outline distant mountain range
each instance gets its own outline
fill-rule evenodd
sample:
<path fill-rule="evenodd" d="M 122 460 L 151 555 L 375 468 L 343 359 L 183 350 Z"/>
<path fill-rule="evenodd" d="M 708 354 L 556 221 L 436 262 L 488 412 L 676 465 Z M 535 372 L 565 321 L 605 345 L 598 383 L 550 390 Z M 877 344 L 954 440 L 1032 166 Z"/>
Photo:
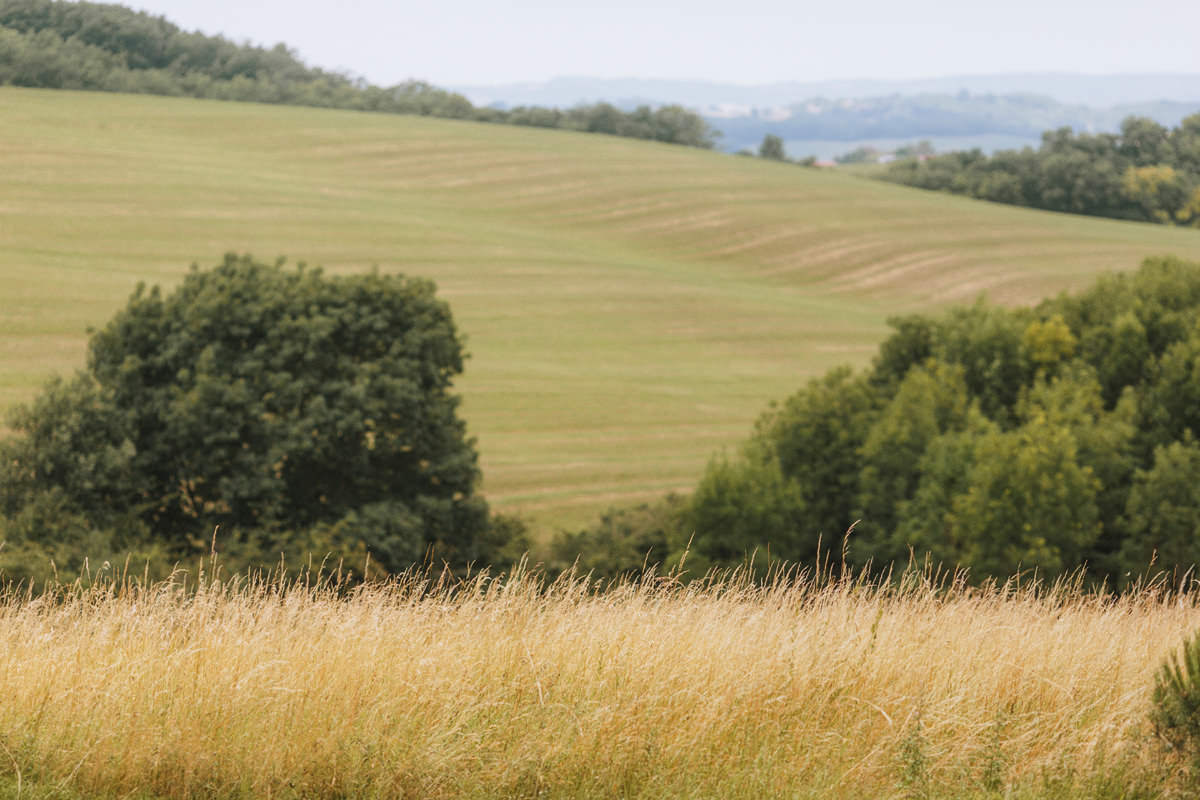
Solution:
<path fill-rule="evenodd" d="M 756 146 L 766 133 L 772 133 L 792 144 L 793 153 L 800 154 L 821 149 L 803 146 L 819 142 L 902 141 L 929 139 L 942 150 L 963 148 L 945 146 L 952 140 L 965 140 L 965 146 L 989 147 L 981 143 L 972 146 L 972 138 L 993 137 L 999 142 L 1007 139 L 1013 142 L 1000 147 L 1039 143 L 1042 132 L 1068 126 L 1080 132 L 1117 131 L 1122 120 L 1131 115 L 1150 117 L 1169 127 L 1177 126 L 1184 117 L 1200 110 L 1200 104 L 1169 101 L 1121 105 L 1103 109 L 1063 103 L 1039 94 L 971 94 L 964 91 L 957 94 L 897 94 L 872 98 L 827 100 L 816 99 L 786 106 L 722 114 L 706 113 L 709 123 L 722 131 L 721 147 L 732 150 Z"/>
<path fill-rule="evenodd" d="M 1200 108 L 1200 74 L 1126 75 L 1096 76 L 1061 74 L 958 76 L 917 80 L 848 80 L 780 83 L 750 86 L 700 81 L 627 79 L 560 78 L 542 83 L 451 87 L 477 104 L 504 107 L 531 105 L 562 107 L 604 101 L 626 109 L 638 105 L 682 104 L 698 111 L 723 134 L 719 145 L 726 150 L 754 149 L 768 132 L 783 138 L 792 154 L 826 157 L 857 147 L 929 138 L 939 150 L 978 146 L 986 150 L 1038 143 L 1041 131 L 1066 126 L 1082 131 L 1114 131 L 1126 115 L 1148 116 L 1170 127 Z"/>
<path fill-rule="evenodd" d="M 702 109 L 725 105 L 756 107 L 785 106 L 816 97 L 853 99 L 898 94 L 955 94 L 962 90 L 983 94 L 1041 94 L 1062 102 L 1101 108 L 1163 100 L 1200 103 L 1200 74 L 1081 75 L 1056 73 L 1031 73 L 1027 74 L 958 76 L 910 80 L 835 80 L 812 82 L 783 82 L 759 85 L 742 85 L 695 80 L 619 79 L 564 77 L 538 83 L 519 83 L 489 86 L 449 86 L 477 104 L 539 105 L 564 107 L 584 102 L 641 103 L 677 103 Z"/>

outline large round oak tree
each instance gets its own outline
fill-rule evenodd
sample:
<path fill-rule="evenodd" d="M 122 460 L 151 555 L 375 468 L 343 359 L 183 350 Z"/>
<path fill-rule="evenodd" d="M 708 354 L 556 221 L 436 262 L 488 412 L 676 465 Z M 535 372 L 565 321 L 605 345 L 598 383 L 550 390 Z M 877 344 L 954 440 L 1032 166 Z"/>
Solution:
<path fill-rule="evenodd" d="M 365 548 L 386 569 L 399 569 L 427 557 L 459 565 L 481 559 L 488 523 L 486 503 L 474 493 L 479 477 L 476 452 L 457 413 L 458 399 L 451 391 L 453 378 L 463 370 L 463 349 L 448 307 L 428 281 L 378 274 L 330 278 L 317 269 L 285 268 L 231 255 L 211 271 L 194 269 L 170 295 L 140 286 L 124 309 L 91 338 L 87 371 L 69 382 L 60 381 L 12 420 L 18 434 L 5 443 L 0 475 L 0 510 L 12 520 L 27 506 L 50 504 L 101 527 L 132 520 L 179 553 L 220 525 L 225 536 L 271 533 L 275 540 L 318 528 L 344 544 Z"/>

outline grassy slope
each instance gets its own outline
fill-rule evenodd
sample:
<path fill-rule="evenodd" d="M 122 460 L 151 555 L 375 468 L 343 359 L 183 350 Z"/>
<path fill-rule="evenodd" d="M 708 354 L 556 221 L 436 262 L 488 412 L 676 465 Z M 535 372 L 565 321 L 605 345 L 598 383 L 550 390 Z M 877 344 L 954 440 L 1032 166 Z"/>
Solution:
<path fill-rule="evenodd" d="M 1021 302 L 1084 283 L 1100 271 L 1131 268 L 1149 253 L 1170 252 L 1200 259 L 1198 233 L 992 205 L 824 172 L 624 139 L 406 117 L 146 97 L 4 89 L 0 93 L 0 407 L 30 398 L 45 377 L 81 365 L 87 326 L 103 324 L 140 279 L 171 285 L 192 261 L 208 266 L 229 250 L 307 260 L 337 272 L 379 267 L 432 277 L 451 304 L 473 355 L 461 384 L 469 426 L 480 441 L 487 493 L 494 506 L 553 524 L 581 523 L 601 507 L 691 487 L 711 452 L 740 441 L 764 406 L 835 363 L 867 361 L 891 313 L 973 298 L 982 291 L 1003 302 Z"/>

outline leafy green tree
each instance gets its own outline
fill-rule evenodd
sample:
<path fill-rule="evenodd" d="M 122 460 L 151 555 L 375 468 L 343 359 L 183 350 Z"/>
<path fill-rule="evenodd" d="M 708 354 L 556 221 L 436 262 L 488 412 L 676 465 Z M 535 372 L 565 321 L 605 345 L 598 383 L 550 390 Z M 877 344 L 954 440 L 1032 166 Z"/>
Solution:
<path fill-rule="evenodd" d="M 954 539 L 963 543 L 964 561 L 976 576 L 1006 577 L 1020 567 L 1038 567 L 1042 574 L 1051 578 L 1079 565 L 1101 531 L 1096 496 L 1100 486 L 1091 469 L 1077 463 L 1078 445 L 1068 429 L 1054 424 L 1040 414 L 1014 431 L 987 433 L 976 438 L 972 464 L 967 476 L 966 491 L 954 497 L 951 509 Z"/>
<path fill-rule="evenodd" d="M 787 160 L 783 141 L 779 136 L 772 134 L 766 134 L 759 147 L 758 156 L 761 158 L 770 160 L 783 161 Z"/>
<path fill-rule="evenodd" d="M 940 319 L 934 334 L 933 356 L 944 363 L 961 365 L 968 390 L 987 416 L 1001 422 L 1007 420 L 1023 386 L 1030 378 L 1030 366 L 1026 356 L 1025 341 L 1026 324 L 1023 315 L 986 304 L 982 300 L 969 307 L 953 309 Z"/>
<path fill-rule="evenodd" d="M 660 500 L 627 508 L 613 508 L 603 513 L 597 522 L 582 530 L 558 533 L 551 542 L 547 569 L 554 575 L 575 566 L 581 573 L 609 579 L 640 572 L 645 567 L 657 566 L 667 570 L 675 564 L 669 558 L 686 546 L 691 535 L 683 520 L 687 504 L 683 496 L 672 494 Z"/>
<path fill-rule="evenodd" d="M 1187 338 L 1200 318 L 1200 273 L 1193 265 L 1174 257 L 1147 258 L 1135 273 L 1102 277 L 1092 288 L 1076 296 L 1063 296 L 1044 302 L 1038 309 L 1039 315 L 1062 315 L 1078 342 L 1079 357 L 1097 369 L 1107 407 L 1114 405 L 1126 387 L 1140 388 L 1153 377 L 1157 360 L 1173 345 Z"/>
<path fill-rule="evenodd" d="M 714 147 L 717 139 L 721 136 L 720 132 L 711 126 L 700 114 L 677 105 L 667 105 L 657 108 L 653 114 L 654 130 L 654 138 L 659 141 L 709 149 Z"/>
<path fill-rule="evenodd" d="M 10 427 L 23 434 L 0 440 L 0 580 L 27 580 L 39 585 L 59 572 L 64 576 L 80 575 L 88 564 L 124 563 L 127 556 L 140 565 L 148 559 L 154 562 L 153 573 L 164 578 L 169 563 L 165 547 L 155 541 L 135 510 L 141 487 L 133 463 L 136 453 L 123 420 L 109 411 L 110 395 L 84 375 L 69 381 L 54 379 L 30 407 L 17 407 L 9 417 Z M 110 509 L 104 513 L 86 514 L 83 509 Z"/>
<path fill-rule="evenodd" d="M 693 574 L 702 574 L 711 566 L 737 563 L 757 554 L 764 561 L 769 557 L 797 561 L 816 556 L 820 533 L 805 521 L 807 508 L 799 486 L 785 477 L 776 460 L 752 458 L 734 462 L 718 457 L 710 463 L 695 492 L 684 517 L 684 529 L 693 532 L 687 562 Z M 678 550 L 670 561 L 682 560 L 683 553 Z"/>
<path fill-rule="evenodd" d="M 1173 155 L 1172 159 L 1168 162 L 1185 172 L 1193 174 L 1200 174 L 1200 113 L 1195 113 L 1183 119 L 1177 128 L 1173 129 L 1169 135 L 1170 145 Z"/>
<path fill-rule="evenodd" d="M 772 409 L 760 419 L 747 451 L 761 462 L 776 460 L 783 476 L 796 484 L 805 512 L 803 517 L 804 537 L 815 539 L 821 533 L 826 541 L 839 539 L 854 522 L 854 502 L 858 489 L 858 473 L 861 466 L 858 454 L 878 413 L 879 395 L 866 376 L 844 367 L 832 370 L 821 378 L 813 380 L 779 407 Z"/>
<path fill-rule="evenodd" d="M 1122 121 L 1118 152 L 1137 167 L 1166 163 L 1172 158 L 1168 129 L 1150 118 L 1131 116 Z"/>
<path fill-rule="evenodd" d="M 1102 326 L 1100 337 L 1106 340 L 1107 344 L 1093 350 L 1096 354 L 1098 374 L 1103 381 L 1102 389 L 1106 403 L 1111 404 L 1126 389 L 1143 385 L 1148 376 L 1148 370 L 1153 364 L 1153 358 L 1145 327 L 1134 312 L 1124 311 L 1117 315 L 1109 326 Z"/>
<path fill-rule="evenodd" d="M 1135 441 L 1137 433 L 1138 408 L 1135 393 L 1127 391 L 1113 409 L 1106 409 L 1096 371 L 1088 365 L 1073 361 L 1052 377 L 1041 376 L 1027 390 L 1018 404 L 1017 415 L 1026 423 L 1040 419 L 1069 432 L 1077 446 L 1076 459 L 1080 466 L 1091 471 L 1097 482 L 1095 500 L 1101 527 L 1097 538 L 1083 556 L 1095 573 L 1116 573 L 1120 568 L 1117 553 L 1128 534 L 1124 513 L 1130 485 L 1137 462 Z"/>
<path fill-rule="evenodd" d="M 1192 115 L 1171 131 L 1147 118 L 1130 117 L 1123 121 L 1120 134 L 1076 134 L 1068 128 L 1044 132 L 1039 150 L 1001 151 L 989 157 L 980 152 L 952 153 L 919 161 L 911 159 L 894 163 L 879 177 L 923 188 L 943 190 L 989 200 L 1065 212 L 1188 225 L 1200 224 L 1200 115 Z"/>
<path fill-rule="evenodd" d="M 141 495 L 140 475 L 134 463 L 137 453 L 127 419 L 112 410 L 113 394 L 82 373 L 69 382 L 59 378 L 50 381 L 31 406 L 18 406 L 9 416 L 9 426 L 21 435 L 0 440 L 0 515 L 15 516 L 39 494 L 54 491 L 62 498 L 69 498 L 77 509 L 131 508 Z"/>
<path fill-rule="evenodd" d="M 1185 202 L 1180 208 L 1175 211 L 1175 221 L 1182 225 L 1186 225 L 1194 227 L 1200 227 L 1200 182 L 1198 182 L 1193 187 Z"/>
<path fill-rule="evenodd" d="M 72 382 L 56 384 L 32 409 L 15 417 L 16 439 L 6 445 L 0 483 L 13 486 L 5 498 L 5 512 L 17 511 L 39 493 L 60 490 L 68 507 L 101 528 L 120 517 L 135 516 L 150 532 L 181 552 L 204 541 L 216 525 L 235 539 L 261 534 L 281 536 L 323 524 L 346 544 L 364 546 L 387 569 L 400 569 L 428 553 L 457 565 L 481 559 L 488 508 L 474 493 L 479 475 L 475 450 L 457 413 L 458 399 L 449 390 L 462 368 L 462 348 L 447 305 L 436 299 L 431 282 L 377 274 L 327 279 L 320 270 L 263 264 L 229 255 L 212 271 L 193 270 L 170 296 L 140 287 L 123 310 L 90 340 L 88 372 Z"/>
<path fill-rule="evenodd" d="M 1129 494 L 1128 503 L 1129 534 L 1121 553 L 1124 569 L 1135 574 L 1148 570 L 1152 563 L 1158 568 L 1186 570 L 1200 565 L 1200 504 L 1197 500 L 1197 488 L 1200 484 L 1200 446 L 1189 432 L 1182 440 L 1155 449 L 1152 469 L 1138 471 Z"/>
<path fill-rule="evenodd" d="M 924 363 L 933 356 L 937 324 L 933 317 L 915 314 L 890 318 L 887 323 L 895 331 L 881 343 L 870 374 L 871 383 L 886 394 L 892 393 L 912 367 Z"/>
<path fill-rule="evenodd" d="M 962 430 L 947 432 L 931 440 L 917 464 L 918 483 L 911 499 L 901 502 L 897 509 L 897 523 L 886 551 L 876 559 L 879 566 L 885 566 L 890 558 L 902 558 L 909 553 L 918 556 L 929 555 L 935 562 L 950 566 L 970 566 L 973 536 L 959 525 L 954 510 L 955 499 L 968 492 L 971 469 L 975 461 L 976 444 L 982 436 L 998 433 L 997 427 L 973 407 L 969 410 L 966 424 Z"/>
<path fill-rule="evenodd" d="M 1193 435 L 1200 434 L 1200 327 L 1197 327 L 1188 339 L 1173 344 L 1160 359 L 1153 384 L 1146 390 L 1144 433 L 1148 442 L 1156 446 L 1164 445 L 1183 438 L 1189 430 Z"/>
<path fill-rule="evenodd" d="M 1149 219 L 1164 223 L 1178 222 L 1189 225 L 1192 220 L 1189 206 L 1196 187 L 1185 176 L 1170 166 L 1160 164 L 1140 167 L 1130 166 L 1123 175 L 1122 184 L 1125 194 L 1141 207 Z"/>
<path fill-rule="evenodd" d="M 1022 337 L 1022 347 L 1028 360 L 1041 370 L 1047 370 L 1074 355 L 1077 342 L 1069 327 L 1060 315 L 1055 315 L 1047 320 L 1036 320 L 1027 326 Z"/>
<path fill-rule="evenodd" d="M 855 530 L 878 561 L 888 561 L 903 556 L 903 552 L 891 545 L 900 505 L 911 498 L 916 490 L 920 476 L 919 461 L 933 440 L 943 434 L 965 428 L 970 404 L 962 368 L 930 360 L 927 364 L 910 370 L 872 427 L 859 451 L 862 467 L 858 481 L 859 490 L 858 503 L 860 521 Z"/>

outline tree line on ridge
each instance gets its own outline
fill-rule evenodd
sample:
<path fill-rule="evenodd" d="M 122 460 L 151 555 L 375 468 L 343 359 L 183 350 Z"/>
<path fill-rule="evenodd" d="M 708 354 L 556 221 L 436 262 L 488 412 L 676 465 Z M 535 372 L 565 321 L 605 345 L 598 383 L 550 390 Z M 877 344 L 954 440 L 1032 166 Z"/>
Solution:
<path fill-rule="evenodd" d="M 1127 117 L 1118 133 L 1074 133 L 1069 127 L 1045 132 L 1039 149 L 1003 150 L 989 157 L 977 149 L 920 159 L 914 158 L 894 162 L 879 176 L 885 180 L 997 202 L 1050 210 L 1122 219 L 1200 227 L 1200 112 L 1184 118 L 1173 130 L 1145 117 Z"/>
<path fill-rule="evenodd" d="M 605 102 L 565 109 L 522 107 L 507 110 L 474 106 L 466 97 L 414 79 L 384 88 L 346 75 L 307 66 L 283 43 L 270 48 L 234 43 L 222 37 L 184 31 L 164 18 L 113 4 L 51 0 L 0 0 L 0 85 L 42 88 L 106 91 L 283 104 L 427 116 L 599 133 L 712 149 L 718 133 L 699 115 L 676 104 L 623 111 Z"/>

